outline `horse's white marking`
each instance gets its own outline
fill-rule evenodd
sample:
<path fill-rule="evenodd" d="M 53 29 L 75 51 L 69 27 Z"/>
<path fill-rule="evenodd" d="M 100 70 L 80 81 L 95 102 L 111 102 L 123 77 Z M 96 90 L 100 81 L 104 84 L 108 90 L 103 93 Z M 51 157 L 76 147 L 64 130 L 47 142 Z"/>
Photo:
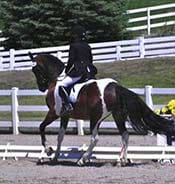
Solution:
<path fill-rule="evenodd" d="M 114 82 L 116 83 L 116 81 L 110 78 L 108 78 L 104 79 L 98 80 L 97 84 L 99 88 L 101 94 L 101 98 L 103 107 L 103 112 L 101 118 L 102 119 L 103 119 L 111 114 L 110 113 L 110 112 L 107 111 L 106 105 L 104 101 L 104 91 L 106 87 L 109 83 Z"/>
<path fill-rule="evenodd" d="M 93 82 L 97 80 L 92 80 L 94 79 L 88 81 L 78 84 L 76 84 L 72 89 L 69 96 L 71 102 L 75 103 L 77 100 L 77 99 L 79 92 L 83 86 Z"/>

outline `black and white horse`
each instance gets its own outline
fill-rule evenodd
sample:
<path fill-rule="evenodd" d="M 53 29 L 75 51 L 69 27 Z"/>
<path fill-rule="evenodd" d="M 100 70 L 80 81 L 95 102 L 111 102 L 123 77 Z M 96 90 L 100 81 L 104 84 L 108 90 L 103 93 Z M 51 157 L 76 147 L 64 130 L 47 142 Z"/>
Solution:
<path fill-rule="evenodd" d="M 122 147 L 120 155 L 121 162 L 125 164 L 127 160 L 127 151 L 129 135 L 126 128 L 125 122 L 128 117 L 132 126 L 137 132 L 146 134 L 149 130 L 155 133 L 171 134 L 175 134 L 175 122 L 164 118 L 154 113 L 140 98 L 137 94 L 120 85 L 114 80 L 109 78 L 108 78 L 97 80 L 91 80 L 86 82 L 82 84 L 76 84 L 71 92 L 72 105 L 74 109 L 69 116 L 61 117 L 60 121 L 61 123 L 57 143 L 57 148 L 55 153 L 54 160 L 58 160 L 59 156 L 61 144 L 66 130 L 69 119 L 70 118 L 88 120 L 90 120 L 90 129 L 92 134 L 90 144 L 87 150 L 78 161 L 78 165 L 82 165 L 88 161 L 93 149 L 96 145 L 98 141 L 98 130 L 101 122 L 107 117 L 112 114 L 112 115 L 117 126 L 120 134 L 122 137 Z M 41 123 L 40 128 L 42 144 L 48 152 L 48 147 L 46 143 L 45 130 L 46 126 L 53 122 L 55 120 L 60 117 L 60 112 L 62 105 L 61 99 L 58 94 L 58 89 L 59 83 L 56 78 L 60 75 L 64 68 L 64 64 L 54 56 L 46 54 L 41 54 L 36 56 L 35 58 L 30 54 L 31 59 L 37 64 L 32 68 L 33 73 L 35 74 L 39 90 L 44 91 L 48 90 L 46 97 L 46 102 L 49 110 L 43 122 Z"/>

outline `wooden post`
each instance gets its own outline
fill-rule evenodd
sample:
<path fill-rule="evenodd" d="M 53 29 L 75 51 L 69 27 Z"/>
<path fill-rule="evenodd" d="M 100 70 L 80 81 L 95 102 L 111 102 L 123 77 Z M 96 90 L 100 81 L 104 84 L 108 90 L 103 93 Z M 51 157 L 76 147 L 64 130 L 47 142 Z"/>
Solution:
<path fill-rule="evenodd" d="M 144 58 L 145 56 L 145 52 L 144 41 L 144 37 L 139 37 L 139 44 L 140 54 L 140 58 Z"/>
<path fill-rule="evenodd" d="M 145 91 L 146 103 L 152 110 L 153 108 L 153 103 L 151 94 L 152 92 L 152 86 L 148 85 L 146 86 L 145 87 Z"/>
<path fill-rule="evenodd" d="M 121 47 L 122 46 L 118 45 L 116 47 L 116 60 L 121 60 Z"/>
<path fill-rule="evenodd" d="M 57 58 L 61 60 L 62 60 L 62 53 L 63 52 L 59 51 L 57 53 Z"/>
<path fill-rule="evenodd" d="M 19 133 L 19 128 L 18 130 L 19 125 L 19 121 L 18 110 L 18 101 L 17 96 L 18 88 L 14 87 L 12 89 L 12 122 L 13 134 L 18 135 Z"/>
<path fill-rule="evenodd" d="M 0 70 L 3 70 L 3 59 L 4 58 L 0 57 Z"/>
<path fill-rule="evenodd" d="M 77 125 L 78 135 L 84 135 L 83 124 L 84 126 L 84 120 L 78 120 L 76 121 Z"/>
<path fill-rule="evenodd" d="M 14 70 L 15 60 L 15 50 L 14 49 L 10 49 L 9 54 L 10 52 L 10 61 L 9 66 L 10 70 Z"/>
<path fill-rule="evenodd" d="M 160 146 L 167 146 L 167 136 L 163 134 L 157 134 L 157 145 Z"/>

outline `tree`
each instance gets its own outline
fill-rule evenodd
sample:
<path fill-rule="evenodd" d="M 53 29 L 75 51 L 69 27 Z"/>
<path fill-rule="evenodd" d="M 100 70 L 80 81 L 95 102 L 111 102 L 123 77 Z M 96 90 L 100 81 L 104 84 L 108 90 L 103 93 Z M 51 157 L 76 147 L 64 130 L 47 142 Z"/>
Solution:
<path fill-rule="evenodd" d="M 126 5 L 125 0 L 100 0 L 96 1 L 88 0 L 44 0 L 33 0 L 29 1 L 25 0 L 13 0 L 9 1 L 5 0 L 1 0 L 0 3 L 1 10 L 0 15 L 3 21 L 2 33 L 4 37 L 9 38 L 3 43 L 6 48 L 17 48 L 15 49 L 40 47 L 55 46 L 67 44 L 70 39 L 71 35 L 71 27 L 77 23 L 85 27 L 88 33 L 88 38 L 90 42 L 99 42 L 123 39 L 125 34 L 125 29 L 127 20 L 124 14 L 126 9 Z"/>

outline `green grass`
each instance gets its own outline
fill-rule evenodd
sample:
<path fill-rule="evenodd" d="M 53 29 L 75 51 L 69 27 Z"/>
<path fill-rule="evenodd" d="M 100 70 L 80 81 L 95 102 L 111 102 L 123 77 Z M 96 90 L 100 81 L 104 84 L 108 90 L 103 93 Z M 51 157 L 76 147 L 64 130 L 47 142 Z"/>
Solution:
<path fill-rule="evenodd" d="M 131 88 L 137 87 L 142 88 L 146 85 L 151 85 L 154 87 L 162 88 L 164 87 L 168 88 L 169 87 L 175 87 L 175 58 L 170 57 L 172 58 L 159 58 L 140 60 L 123 61 L 105 64 L 99 64 L 97 65 L 99 72 L 100 73 L 96 76 L 99 78 L 107 77 L 111 77 L 118 81 L 123 85 L 127 87 L 133 87 Z"/>
<path fill-rule="evenodd" d="M 174 0 L 128 0 L 128 9 L 133 9 L 146 7 L 151 6 L 156 6 L 164 4 L 173 3 L 174 3 Z"/>

